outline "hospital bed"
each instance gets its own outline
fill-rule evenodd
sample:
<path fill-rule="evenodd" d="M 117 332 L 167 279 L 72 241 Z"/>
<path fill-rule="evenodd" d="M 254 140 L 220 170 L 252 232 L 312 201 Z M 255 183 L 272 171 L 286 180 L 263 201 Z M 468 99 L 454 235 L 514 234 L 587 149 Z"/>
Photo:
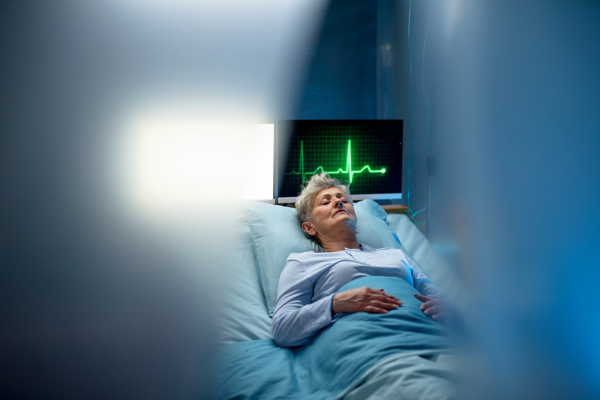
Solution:
<path fill-rule="evenodd" d="M 295 374 L 300 379 L 319 380 L 318 376 L 301 377 L 302 373 L 310 375 L 315 370 L 286 372 L 284 377 L 277 375 L 288 368 L 289 357 L 299 357 L 301 352 L 294 350 L 283 356 L 272 340 L 271 318 L 276 302 L 276 288 L 285 258 L 292 252 L 321 251 L 316 245 L 305 237 L 300 228 L 293 208 L 250 202 L 244 205 L 245 220 L 238 224 L 235 243 L 231 251 L 225 289 L 226 294 L 221 315 L 220 332 L 221 354 L 217 382 L 217 398 L 324 398 L 363 399 L 375 395 L 379 398 L 392 398 L 407 387 L 415 391 L 412 398 L 428 398 L 426 386 L 439 385 L 439 381 L 418 381 L 424 370 L 439 369 L 436 374 L 452 374 L 447 362 L 448 349 L 441 345 L 436 349 L 424 349 L 416 345 L 393 355 L 385 354 L 369 365 L 356 366 L 343 381 L 326 390 L 311 388 L 304 390 L 303 382 L 295 382 Z M 401 248 L 411 257 L 438 287 L 443 294 L 452 297 L 456 295 L 457 279 L 448 266 L 409 218 L 403 213 L 388 214 L 372 199 L 354 203 L 358 221 L 357 240 L 376 248 L 389 247 Z M 360 360 L 348 359 L 347 363 L 360 363 Z M 246 360 L 254 352 L 254 361 Z M 331 340 L 343 341 L 339 336 Z"/>

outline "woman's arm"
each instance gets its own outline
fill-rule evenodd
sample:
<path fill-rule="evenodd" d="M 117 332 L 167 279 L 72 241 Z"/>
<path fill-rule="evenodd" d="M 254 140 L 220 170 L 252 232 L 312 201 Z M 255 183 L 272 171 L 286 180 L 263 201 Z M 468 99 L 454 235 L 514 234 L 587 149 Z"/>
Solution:
<path fill-rule="evenodd" d="M 329 295 L 311 304 L 313 296 L 313 283 L 301 262 L 289 258 L 280 277 L 278 292 L 278 299 L 272 322 L 272 330 L 275 342 L 280 346 L 289 347 L 304 345 L 312 339 L 320 330 L 334 322 L 344 313 L 362 312 L 377 313 L 386 313 L 390 310 L 396 309 L 401 303 L 398 299 L 379 290 L 363 287 Z"/>
<path fill-rule="evenodd" d="M 442 296 L 439 290 L 427 276 L 418 266 L 411 258 L 406 255 L 401 261 L 410 269 L 413 282 L 413 287 L 419 291 L 422 295 L 437 298 Z"/>
<path fill-rule="evenodd" d="M 292 259 L 288 259 L 280 278 L 278 289 L 278 298 L 276 308 L 272 320 L 272 331 L 275 341 L 279 346 L 290 347 L 303 345 L 310 341 L 320 330 L 329 325 L 339 318 L 341 314 L 332 315 L 332 302 L 333 294 L 312 303 L 313 291 L 313 284 L 301 262 Z"/>
<path fill-rule="evenodd" d="M 422 270 L 410 259 L 407 265 L 411 270 L 411 274 L 413 279 L 413 286 L 422 294 L 416 294 L 415 297 L 422 302 L 420 308 L 424 314 L 430 317 L 436 321 L 446 325 L 450 324 L 451 318 L 447 307 L 441 297 L 441 294 L 438 289 Z"/>

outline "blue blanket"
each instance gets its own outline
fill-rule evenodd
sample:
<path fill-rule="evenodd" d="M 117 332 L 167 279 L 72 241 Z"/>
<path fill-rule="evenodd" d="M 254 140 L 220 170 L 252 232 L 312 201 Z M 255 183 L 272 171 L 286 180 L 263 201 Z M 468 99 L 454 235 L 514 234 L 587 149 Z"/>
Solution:
<path fill-rule="evenodd" d="M 445 328 L 424 315 L 420 309 L 421 302 L 413 296 L 419 292 L 403 280 L 395 277 L 370 276 L 357 279 L 342 287 L 339 292 L 364 286 L 381 289 L 401 300 L 402 306 L 385 314 L 357 313 L 345 314 L 333 324 L 323 330 L 309 343 L 301 347 L 289 348 L 278 347 L 273 340 L 260 340 L 235 343 L 224 347 L 220 353 L 216 382 L 218 399 L 331 399 L 344 390 L 373 365 L 389 357 L 405 351 L 446 349 L 448 345 Z"/>

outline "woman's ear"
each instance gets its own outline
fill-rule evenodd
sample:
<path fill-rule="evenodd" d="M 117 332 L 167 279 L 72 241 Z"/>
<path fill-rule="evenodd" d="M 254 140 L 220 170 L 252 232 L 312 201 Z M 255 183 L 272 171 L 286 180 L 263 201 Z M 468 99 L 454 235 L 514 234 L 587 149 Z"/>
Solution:
<path fill-rule="evenodd" d="M 316 235 L 317 232 L 316 231 L 310 222 L 304 222 L 302 225 L 302 230 L 309 235 L 312 236 Z"/>

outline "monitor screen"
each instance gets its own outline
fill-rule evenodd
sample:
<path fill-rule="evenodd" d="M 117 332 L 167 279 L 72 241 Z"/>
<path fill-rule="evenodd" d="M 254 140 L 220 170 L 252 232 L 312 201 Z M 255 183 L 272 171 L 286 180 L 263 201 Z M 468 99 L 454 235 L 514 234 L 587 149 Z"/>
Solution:
<path fill-rule="evenodd" d="M 326 172 L 332 177 L 343 180 L 349 185 L 354 200 L 367 198 L 378 199 L 398 199 L 402 197 L 402 149 L 403 129 L 402 120 L 298 120 L 294 121 L 279 121 L 276 147 L 275 194 L 279 203 L 293 203 L 300 192 L 302 184 L 314 174 L 320 171 Z"/>

